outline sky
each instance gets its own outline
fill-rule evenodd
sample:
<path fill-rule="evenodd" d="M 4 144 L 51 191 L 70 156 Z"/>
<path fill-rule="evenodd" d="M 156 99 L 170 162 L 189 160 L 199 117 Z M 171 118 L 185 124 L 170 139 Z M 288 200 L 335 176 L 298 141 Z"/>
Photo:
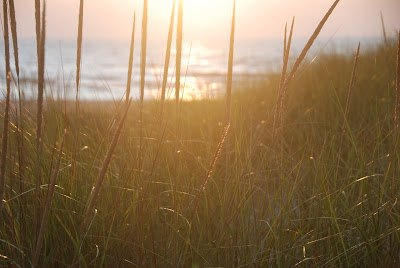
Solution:
<path fill-rule="evenodd" d="M 300 38 L 309 37 L 334 0 L 237 0 L 237 18 L 236 39 L 253 39 L 282 38 L 285 24 L 291 21 L 294 15 L 296 19 L 294 37 Z M 382 28 L 380 12 L 383 14 L 387 33 L 391 36 L 395 36 L 395 32 L 400 29 L 400 0 L 342 0 L 325 26 L 321 33 L 321 37 L 376 37 L 382 35 Z M 142 0 L 84 0 L 84 39 L 129 39 L 131 34 L 133 14 L 136 11 L 137 32 L 139 36 L 142 16 Z M 193 41 L 197 40 L 214 41 L 229 40 L 229 32 L 231 21 L 233 0 L 184 0 L 184 39 Z M 63 39 L 76 38 L 79 4 L 79 0 L 47 0 L 47 37 L 55 39 Z M 149 0 L 149 40 L 165 42 L 167 35 L 170 14 L 172 6 L 172 0 Z M 15 0 L 19 35 L 27 38 L 35 36 L 34 15 L 34 0 L 29 0 Z"/>

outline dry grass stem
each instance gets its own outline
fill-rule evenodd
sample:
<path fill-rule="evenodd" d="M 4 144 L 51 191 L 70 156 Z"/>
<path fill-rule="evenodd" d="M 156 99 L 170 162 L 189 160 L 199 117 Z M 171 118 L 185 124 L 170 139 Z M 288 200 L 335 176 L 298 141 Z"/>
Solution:
<path fill-rule="evenodd" d="M 312 46 L 326 22 L 340 1 L 341 0 L 335 0 L 335 1 L 330 8 L 314 31 L 314 32 L 306 44 L 299 56 L 296 60 L 290 72 L 286 78 L 284 83 L 283 84 L 279 93 L 277 104 L 279 107 L 279 103 L 283 103 L 280 106 L 282 106 L 284 102 L 286 94 L 287 88 L 289 84 L 295 75 L 297 71 L 307 54 L 309 50 Z M 273 131 L 275 134 L 275 129 Z"/>
<path fill-rule="evenodd" d="M 384 19 L 382 11 L 380 12 L 381 20 L 382 30 L 384 41 L 384 43 L 386 47 L 388 46 L 388 42 L 387 37 L 386 30 L 384 22 Z"/>
<path fill-rule="evenodd" d="M 396 88 L 395 107 L 395 128 L 397 132 L 400 126 L 400 31 L 398 34 L 397 54 L 397 61 L 396 80 Z"/>
<path fill-rule="evenodd" d="M 37 55 L 38 63 L 39 65 L 40 49 L 40 33 L 41 29 L 40 28 L 41 16 L 40 12 L 41 8 L 40 0 L 35 0 L 35 25 L 36 35 L 37 51 Z"/>
<path fill-rule="evenodd" d="M 51 179 L 51 183 L 48 190 L 47 197 L 44 210 L 43 215 L 41 222 L 41 225 L 37 241 L 34 251 L 33 258 L 32 262 L 34 267 L 36 267 L 38 263 L 42 246 L 43 244 L 45 234 L 47 230 L 48 222 L 52 203 L 54 196 L 57 179 L 60 169 L 60 165 L 63 152 L 64 143 L 65 143 L 66 130 L 65 129 L 63 135 L 55 168 Z"/>
<path fill-rule="evenodd" d="M 228 63 L 227 84 L 226 96 L 227 100 L 226 107 L 226 123 L 228 124 L 230 123 L 231 115 L 231 106 L 232 92 L 233 62 L 234 50 L 235 28 L 235 23 L 236 17 L 235 19 L 236 11 L 236 1 L 234 0 L 232 19 L 231 31 L 230 36 L 229 58 Z"/>
<path fill-rule="evenodd" d="M 17 76 L 18 97 L 19 105 L 19 110 L 20 111 L 16 110 L 17 118 L 16 124 L 17 128 L 17 138 L 18 160 L 18 175 L 21 193 L 25 191 L 24 182 L 23 183 L 24 173 L 24 124 L 24 114 L 22 101 L 22 97 L 20 85 L 19 55 L 17 25 L 16 19 L 15 10 L 14 0 L 9 0 L 10 21 L 13 45 L 15 68 Z M 20 208 L 20 215 L 24 215 L 24 207 L 26 206 L 25 197 L 21 197 Z M 21 236 L 22 238 L 25 234 L 25 229 L 24 222 L 21 222 L 20 226 Z"/>
<path fill-rule="evenodd" d="M 175 12 L 176 0 L 174 0 L 171 13 L 170 22 L 167 41 L 166 54 L 164 66 L 163 79 L 162 83 L 161 102 L 161 112 L 160 116 L 162 116 L 162 113 L 164 106 L 166 91 L 168 79 L 168 74 L 170 58 L 170 54 L 171 50 L 174 21 L 175 16 Z"/>
<path fill-rule="evenodd" d="M 181 73 L 181 63 L 182 55 L 183 25 L 183 0 L 180 0 L 179 3 L 178 8 L 177 29 L 176 50 L 176 71 L 175 92 L 175 96 L 177 104 L 179 101 L 180 93 L 180 89 L 181 81 L 180 83 Z"/>
<path fill-rule="evenodd" d="M 226 101 L 226 124 L 230 124 L 231 120 L 232 93 L 233 70 L 234 47 L 235 34 L 236 14 L 236 0 L 234 0 L 233 5 L 231 28 L 230 39 L 229 55 L 228 66 L 227 78 Z M 226 168 L 225 172 L 226 180 L 229 172 L 229 145 L 228 138 L 225 139 L 227 139 L 226 144 L 226 164 L 225 162 Z"/>
<path fill-rule="evenodd" d="M 83 13 L 84 1 L 80 0 L 79 10 L 78 23 L 77 49 L 76 62 L 76 82 L 75 80 L 76 86 L 76 95 L 75 106 L 76 122 L 74 139 L 73 160 L 73 167 L 72 171 L 74 176 L 76 176 L 77 168 L 76 162 L 77 160 L 77 151 L 80 146 L 79 138 L 80 132 L 80 108 L 79 104 L 80 84 L 81 62 L 82 49 L 83 31 Z"/>
<path fill-rule="evenodd" d="M 18 86 L 19 84 L 19 79 L 20 75 L 19 64 L 18 45 L 17 29 L 17 25 L 16 21 L 15 12 L 14 0 L 9 0 L 10 16 L 10 20 L 11 30 L 13 42 L 13 47 L 15 62 L 15 66 L 18 82 Z"/>
<path fill-rule="evenodd" d="M 280 83 L 280 91 L 286 78 L 287 69 L 288 65 L 288 61 L 289 61 L 291 45 L 293 32 L 294 27 L 295 17 L 293 17 L 293 18 L 290 31 L 288 41 L 286 38 L 286 29 L 287 25 L 285 28 L 285 36 L 284 53 L 282 71 Z"/>
<path fill-rule="evenodd" d="M 345 115 L 345 120 L 342 127 L 342 132 L 345 132 L 346 123 L 347 117 L 349 113 L 352 94 L 353 89 L 356 75 L 356 71 L 358 63 L 360 48 L 360 44 L 359 42 L 358 46 L 354 62 L 351 78 L 349 86 L 349 88 L 346 103 L 345 112 L 344 117 Z"/>
<path fill-rule="evenodd" d="M 3 0 L 3 10 L 4 42 L 5 54 L 6 76 L 7 92 L 6 96 L 4 114 L 2 142 L 1 160 L 0 173 L 0 211 L 2 210 L 5 185 L 6 170 L 7 162 L 8 138 L 9 132 L 8 134 L 10 115 L 10 104 L 11 82 L 10 54 L 9 49 L 9 36 L 8 15 L 7 0 Z"/>
<path fill-rule="evenodd" d="M 40 34 L 40 45 L 38 66 L 38 88 L 37 111 L 37 118 L 36 139 L 37 167 L 36 165 L 37 176 L 36 181 L 35 204 L 35 214 L 36 221 L 34 225 L 35 226 L 34 235 L 36 235 L 40 224 L 40 196 L 39 192 L 42 178 L 41 163 L 42 124 L 43 118 L 43 107 L 44 89 L 44 85 L 45 81 L 44 78 L 45 56 L 45 49 L 46 27 L 46 1 L 43 2 L 42 24 Z"/>
<path fill-rule="evenodd" d="M 79 13 L 78 33 L 77 42 L 77 52 L 76 71 L 76 92 L 78 96 L 80 81 L 80 75 L 81 63 L 82 45 L 82 41 L 83 21 L 83 7 L 84 1 L 82 0 L 80 0 Z"/>
<path fill-rule="evenodd" d="M 175 135 L 176 133 L 175 146 L 175 163 L 177 167 L 177 158 L 179 138 L 179 130 L 180 126 L 179 113 L 180 115 L 179 108 L 180 91 L 181 83 L 181 70 L 182 52 L 183 30 L 183 0 L 179 0 L 178 10 L 177 27 L 176 51 L 176 70 L 175 89 L 176 111 L 176 130 Z"/>
<path fill-rule="evenodd" d="M 136 13 L 134 12 L 131 39 L 130 49 L 129 60 L 128 72 L 127 79 L 126 99 L 126 103 L 128 103 L 130 98 L 131 84 L 132 79 L 133 61 L 134 50 L 135 32 L 135 27 L 136 17 Z"/>
<path fill-rule="evenodd" d="M 274 137 L 276 135 L 276 131 L 283 123 L 283 112 L 284 108 L 283 99 L 284 99 L 283 92 L 283 85 L 285 81 L 288 65 L 290 55 L 290 51 L 292 39 L 293 31 L 294 27 L 295 17 L 293 17 L 289 37 L 287 40 L 287 23 L 285 26 L 284 48 L 283 57 L 283 63 L 281 77 L 279 87 L 279 92 L 278 96 L 282 95 L 274 108 L 274 118 L 273 127 L 274 133 L 273 132 Z"/>
<path fill-rule="evenodd" d="M 112 159 L 114 151 L 118 143 L 119 138 L 123 128 L 124 124 L 126 118 L 131 104 L 131 99 L 127 106 L 123 116 L 119 124 L 111 144 L 110 145 L 98 176 L 90 199 L 88 207 L 85 214 L 84 222 L 83 223 L 86 227 L 91 217 L 93 209 L 94 209 L 95 203 L 98 197 L 103 183 L 110 163 Z"/>
<path fill-rule="evenodd" d="M 138 168 L 140 174 L 142 169 L 142 165 L 143 135 L 143 119 L 144 97 L 145 81 L 146 69 L 146 65 L 147 43 L 147 37 L 148 15 L 148 0 L 144 0 L 143 5 L 142 31 L 141 50 L 141 62 L 140 69 L 141 73 L 140 88 L 140 123 L 140 131 L 138 159 Z"/>
<path fill-rule="evenodd" d="M 220 141 L 214 154 L 214 156 L 206 175 L 206 176 L 202 184 L 198 194 L 196 196 L 194 202 L 194 206 L 190 222 L 191 223 L 198 206 L 199 200 L 201 196 L 205 190 L 208 182 L 211 177 L 213 171 L 219 158 L 220 152 L 229 132 L 230 127 L 229 123 L 225 128 Z"/>

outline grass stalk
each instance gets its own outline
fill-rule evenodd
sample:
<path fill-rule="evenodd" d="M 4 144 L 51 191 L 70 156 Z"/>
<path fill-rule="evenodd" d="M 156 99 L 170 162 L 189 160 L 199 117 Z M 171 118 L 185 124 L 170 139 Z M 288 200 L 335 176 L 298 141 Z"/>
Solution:
<path fill-rule="evenodd" d="M 360 48 L 360 44 L 359 42 L 358 46 L 354 61 L 353 68 L 350 81 L 349 86 L 344 113 L 344 118 L 342 126 L 342 133 L 341 135 L 339 147 L 337 161 L 336 173 L 338 173 L 339 166 L 341 159 L 343 141 L 346 131 L 348 127 L 348 115 L 350 110 L 350 106 L 351 102 L 353 89 L 356 75 L 356 71 L 358 63 Z"/>
<path fill-rule="evenodd" d="M 139 138 L 138 163 L 138 168 L 139 184 L 143 183 L 141 179 L 142 173 L 142 168 L 144 156 L 143 149 L 143 118 L 145 81 L 146 72 L 147 40 L 148 16 L 148 0 L 143 0 L 142 28 L 140 66 L 141 77 L 140 82 L 140 90 L 139 113 Z M 139 193 L 139 203 L 136 209 L 138 218 L 140 218 L 144 215 L 143 202 L 143 196 L 144 194 L 141 190 Z M 143 257 L 143 252 L 142 248 L 138 253 L 138 257 L 141 261 Z M 140 221 L 139 225 L 140 233 L 143 233 L 143 225 Z"/>
<path fill-rule="evenodd" d="M 125 120 L 127 116 L 131 102 L 131 100 L 127 105 L 123 116 L 119 124 L 115 134 L 107 152 L 106 156 L 104 160 L 100 171 L 97 178 L 96 183 L 92 192 L 88 207 L 85 214 L 85 215 L 83 224 L 85 228 L 90 221 L 95 204 L 98 197 L 107 172 L 108 168 L 113 156 L 114 151 L 118 143 L 119 138 L 123 128 Z"/>
<path fill-rule="evenodd" d="M 171 13 L 170 22 L 167 41 L 166 53 L 163 76 L 162 86 L 161 101 L 159 119 L 159 124 L 161 132 L 156 152 L 152 165 L 149 178 L 152 179 L 155 169 L 156 164 L 162 145 L 165 135 L 166 125 L 163 126 L 163 117 L 165 105 L 165 98 L 168 79 L 168 75 L 170 59 L 170 55 L 172 43 L 172 39 L 174 24 L 175 14 L 176 0 L 174 0 Z"/>
<path fill-rule="evenodd" d="M 16 111 L 17 117 L 18 119 L 16 123 L 17 129 L 17 137 L 18 159 L 18 175 L 20 187 L 20 193 L 24 193 L 25 189 L 23 181 L 24 175 L 24 113 L 22 101 L 22 97 L 20 85 L 19 53 L 18 44 L 17 24 L 16 20 L 14 0 L 9 0 L 10 21 L 13 45 L 15 68 L 17 76 L 18 97 L 19 105 L 19 111 L 20 112 Z M 25 197 L 21 197 L 20 208 L 20 216 L 24 215 Z M 21 237 L 25 237 L 25 229 L 24 224 L 26 223 L 22 220 L 20 223 Z"/>
<path fill-rule="evenodd" d="M 165 98 L 168 79 L 168 72 L 169 68 L 170 56 L 172 41 L 173 30 L 175 15 L 176 0 L 174 0 L 171 13 L 170 22 L 167 41 L 166 54 L 164 66 L 163 78 L 162 85 L 161 100 L 161 104 L 160 121 L 162 116 L 164 107 Z"/>
<path fill-rule="evenodd" d="M 41 221 L 41 225 L 37 241 L 34 251 L 33 258 L 32 262 L 34 267 L 36 267 L 38 263 L 40 255 L 44 240 L 44 237 L 47 230 L 48 223 L 51 207 L 54 197 L 55 189 L 60 169 L 60 165 L 63 152 L 64 143 L 65 143 L 66 130 L 65 129 L 63 135 L 55 168 L 51 179 L 51 183 L 48 190 L 47 197 L 44 210 L 42 219 Z"/>
<path fill-rule="evenodd" d="M 45 57 L 45 49 L 46 27 L 46 0 L 43 3 L 43 11 L 41 20 L 40 41 L 40 46 L 38 66 L 38 86 L 37 109 L 36 139 L 37 166 L 36 167 L 37 172 L 35 194 L 35 211 L 36 211 L 34 227 L 34 235 L 36 235 L 38 231 L 40 224 L 40 187 L 42 178 L 41 161 L 41 153 L 42 133 L 43 111 L 44 85 L 45 81 L 44 79 Z"/>
<path fill-rule="evenodd" d="M 142 154 L 143 146 L 143 119 L 144 97 L 145 82 L 146 70 L 146 65 L 147 43 L 147 38 L 148 16 L 148 0 L 143 0 L 143 6 L 142 29 L 141 52 L 141 65 L 140 69 L 141 73 L 140 88 L 140 104 L 139 102 L 140 108 L 140 131 L 138 159 L 138 169 L 140 175 L 142 171 L 142 164 L 143 158 Z"/>
<path fill-rule="evenodd" d="M 280 92 L 283 88 L 283 84 L 285 80 L 288 66 L 292 41 L 293 32 L 295 20 L 295 17 L 293 17 L 293 18 L 290 31 L 288 40 L 286 46 L 286 50 L 284 56 L 284 63 L 283 63 L 281 79 L 280 84 Z M 283 125 L 283 118 L 284 108 L 284 104 L 285 103 L 281 102 L 279 104 L 279 115 L 280 125 Z"/>
<path fill-rule="evenodd" d="M 127 78 L 126 100 L 126 103 L 128 103 L 130 98 L 131 84 L 132 79 L 133 61 L 134 50 L 135 32 L 135 26 L 136 18 L 136 14 L 134 11 L 133 22 L 132 31 L 130 48 L 129 61 L 128 71 Z"/>
<path fill-rule="evenodd" d="M 356 75 L 356 71 L 358 63 L 359 56 L 360 50 L 360 44 L 359 42 L 355 58 L 350 82 L 348 92 L 346 103 L 345 111 L 344 115 L 345 119 L 343 123 L 342 130 L 343 134 L 345 131 L 347 119 L 349 113 L 352 94 L 353 89 Z"/>
<path fill-rule="evenodd" d="M 293 17 L 293 18 L 289 35 L 289 37 L 286 44 L 285 45 L 286 49 L 284 54 L 284 58 L 282 70 L 282 74 L 280 84 L 280 88 L 282 87 L 285 80 L 287 71 L 289 58 L 290 56 L 290 52 L 292 40 L 294 25 L 295 21 L 295 17 Z"/>
<path fill-rule="evenodd" d="M 175 152 L 175 163 L 177 167 L 177 158 L 179 138 L 179 127 L 180 129 L 179 110 L 180 90 L 181 84 L 180 79 L 181 81 L 181 72 L 182 52 L 183 30 L 183 0 L 179 0 L 178 9 L 177 28 L 176 51 L 176 72 L 175 89 L 176 111 L 176 129 Z"/>
<path fill-rule="evenodd" d="M 176 50 L 176 54 L 175 93 L 175 107 L 176 111 L 175 136 L 174 165 L 175 163 L 174 174 L 175 177 L 173 185 L 173 198 L 172 204 L 175 211 L 178 212 L 179 210 L 178 208 L 179 204 L 177 192 L 177 185 L 179 170 L 178 172 L 179 164 L 179 156 L 178 158 L 179 150 L 178 148 L 179 144 L 180 122 L 180 105 L 179 101 L 180 97 L 181 77 L 182 48 L 183 34 L 183 0 L 179 0 L 178 4 L 177 29 Z M 178 252 L 178 240 L 175 238 L 173 243 L 175 252 Z M 178 228 L 179 224 L 179 219 L 177 213 L 174 218 L 174 223 Z M 179 262 L 178 254 L 175 254 L 174 259 L 175 263 Z"/>
<path fill-rule="evenodd" d="M 397 58 L 396 77 L 396 88 L 395 107 L 395 127 L 396 133 L 398 132 L 400 125 L 400 31 L 398 34 L 397 54 Z"/>
<path fill-rule="evenodd" d="M 289 38 L 287 40 L 287 23 L 285 26 L 284 46 L 283 59 L 283 63 L 281 77 L 279 87 L 279 95 L 283 94 L 282 93 L 284 81 L 285 81 L 287 72 L 288 64 L 290 53 L 291 44 L 293 32 L 295 18 L 293 17 Z M 282 118 L 283 114 L 282 110 L 284 109 L 282 101 L 278 100 L 277 104 L 274 108 L 274 117 L 273 128 L 274 132 L 273 134 L 275 137 L 277 128 L 282 124 Z"/>
<path fill-rule="evenodd" d="M 81 63 L 82 48 L 83 30 L 83 14 L 84 0 L 80 0 L 78 20 L 78 28 L 77 45 L 76 68 L 76 94 L 75 107 L 76 123 L 74 140 L 73 161 L 73 167 L 72 171 L 75 178 L 77 175 L 77 167 L 76 163 L 77 159 L 77 152 L 80 146 L 79 138 L 80 132 L 80 110 L 79 103 L 80 85 Z M 69 186 L 72 188 L 72 185 Z"/>
<path fill-rule="evenodd" d="M 227 82 L 226 97 L 227 98 L 226 103 L 226 124 L 230 124 L 231 119 L 231 115 L 232 87 L 233 67 L 234 45 L 235 36 L 236 6 L 236 0 L 234 0 L 233 8 L 232 21 L 230 37 L 229 57 L 228 64 Z"/>
<path fill-rule="evenodd" d="M 15 13 L 15 9 L 14 0 L 9 0 L 10 23 L 13 42 L 13 47 L 15 62 L 15 68 L 17 76 L 17 81 L 19 86 L 20 71 L 19 66 L 18 41 L 17 32 L 17 26 Z"/>
<path fill-rule="evenodd" d="M 5 185 L 5 182 L 7 163 L 8 135 L 10 115 L 10 104 L 11 82 L 10 54 L 9 51 L 9 36 L 8 15 L 7 0 L 3 0 L 3 10 L 4 40 L 5 54 L 6 76 L 7 91 L 5 103 L 6 102 L 4 113 L 3 129 L 2 142 L 1 160 L 0 173 L 0 211 L 2 210 Z"/>
<path fill-rule="evenodd" d="M 235 33 L 236 13 L 236 0 L 234 0 L 233 5 L 232 19 L 231 26 L 230 41 L 229 52 L 228 69 L 227 78 L 226 101 L 226 125 L 230 124 L 231 120 L 232 93 L 233 68 L 234 48 Z M 225 148 L 226 150 L 226 168 L 225 175 L 227 178 L 229 171 L 229 145 L 228 138 L 227 136 L 227 140 Z"/>
<path fill-rule="evenodd" d="M 380 13 L 381 20 L 382 30 L 383 35 L 384 43 L 386 47 L 388 46 L 388 42 L 386 30 L 384 21 L 384 17 L 382 11 Z"/>
<path fill-rule="evenodd" d="M 37 51 L 37 55 L 38 63 L 39 65 L 40 49 L 40 34 L 41 28 L 40 30 L 41 20 L 41 16 L 40 12 L 41 8 L 41 4 L 40 0 L 35 0 L 35 23 L 36 37 Z"/>
<path fill-rule="evenodd" d="M 83 21 L 83 8 L 84 0 L 80 0 L 79 13 L 78 31 L 77 44 L 77 52 L 76 71 L 76 93 L 78 96 L 80 83 L 80 79 L 81 59 L 82 49 Z"/>
<path fill-rule="evenodd" d="M 290 72 L 286 78 L 284 83 L 283 84 L 279 93 L 278 100 L 276 105 L 282 104 L 279 106 L 282 106 L 285 100 L 286 92 L 289 84 L 294 77 L 297 71 L 307 54 L 309 50 L 312 46 L 326 22 L 340 1 L 341 0 L 335 0 L 335 1 L 325 15 L 316 28 L 311 36 L 300 54 L 296 60 Z M 275 129 L 272 131 L 275 132 Z"/>
<path fill-rule="evenodd" d="M 200 198 L 201 196 L 204 192 L 206 188 L 206 186 L 208 182 L 211 177 L 213 171 L 219 158 L 220 153 L 230 129 L 230 124 L 228 124 L 225 128 L 219 143 L 216 150 L 214 154 L 214 156 L 209 168 L 208 169 L 204 180 L 202 184 L 199 192 L 196 196 L 194 200 L 194 204 L 191 217 L 189 222 L 192 223 L 193 219 L 198 207 Z"/>

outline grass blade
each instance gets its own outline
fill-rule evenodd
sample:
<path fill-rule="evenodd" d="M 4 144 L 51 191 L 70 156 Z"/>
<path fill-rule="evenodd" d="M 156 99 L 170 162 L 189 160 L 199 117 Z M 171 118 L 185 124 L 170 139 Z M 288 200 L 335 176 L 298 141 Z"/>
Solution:
<path fill-rule="evenodd" d="M 80 111 L 79 102 L 80 84 L 81 62 L 82 49 L 83 29 L 83 9 L 84 1 L 80 0 L 79 10 L 78 27 L 77 45 L 76 68 L 76 99 L 75 103 L 76 123 L 74 140 L 73 161 L 73 167 L 72 171 L 75 178 L 76 177 L 77 169 L 76 160 L 77 162 L 77 151 L 80 146 L 79 142 L 80 126 Z M 72 184 L 70 187 L 72 188 Z"/>
<path fill-rule="evenodd" d="M 19 115 L 18 110 L 16 111 L 18 119 L 16 123 L 17 129 L 17 137 L 18 159 L 18 175 L 20 187 L 20 193 L 24 193 L 25 189 L 23 181 L 24 175 L 24 114 L 22 101 L 22 97 L 20 85 L 19 55 L 18 42 L 17 25 L 16 20 L 14 0 L 9 0 L 10 21 L 13 44 L 14 57 L 16 74 L 17 74 L 18 99 L 19 103 Z M 21 219 L 20 225 L 21 237 L 25 237 L 25 228 L 24 226 L 25 222 Z M 24 215 L 25 197 L 22 197 L 21 200 L 20 211 L 20 215 Z"/>
<path fill-rule="evenodd" d="M 396 80 L 396 90 L 395 109 L 395 126 L 396 132 L 397 132 L 400 126 L 400 33 L 399 31 L 398 38 L 397 57 L 397 61 Z"/>
<path fill-rule="evenodd" d="M 37 52 L 38 63 L 39 65 L 40 49 L 40 34 L 41 28 L 40 30 L 41 20 L 41 16 L 40 12 L 41 8 L 41 4 L 40 0 L 35 0 L 35 26 L 36 34 Z"/>
<path fill-rule="evenodd" d="M 91 197 L 89 203 L 85 216 L 83 223 L 86 227 L 89 222 L 92 214 L 90 213 L 93 211 L 95 203 L 98 197 L 103 183 L 108 169 L 108 167 L 112 159 L 113 155 L 113 153 L 118 143 L 119 138 L 123 128 L 125 120 L 127 116 L 131 101 L 130 101 L 126 107 L 126 109 L 117 129 L 109 148 L 103 163 L 95 184 L 93 192 Z"/>
<path fill-rule="evenodd" d="M 384 40 L 385 47 L 389 46 L 388 45 L 388 42 L 387 37 L 386 30 L 384 22 L 384 19 L 382 11 L 380 13 L 382 27 L 382 31 Z"/>
<path fill-rule="evenodd" d="M 10 16 L 11 33 L 12 33 L 14 57 L 15 59 L 15 65 L 18 82 L 18 86 L 19 84 L 20 75 L 19 64 L 18 46 L 17 27 L 15 13 L 15 11 L 14 0 L 9 0 Z"/>
<path fill-rule="evenodd" d="M 66 130 L 64 132 L 62 139 L 56 164 L 53 175 L 51 180 L 51 184 L 48 190 L 47 198 L 44 210 L 39 233 L 36 245 L 34 251 L 32 263 L 33 263 L 33 267 L 36 267 L 38 263 L 42 246 L 43 244 L 44 236 L 47 230 L 48 223 L 50 212 L 52 202 L 54 198 L 55 189 L 58 175 L 60 170 L 60 165 L 63 152 L 63 147 L 65 142 Z"/>
<path fill-rule="evenodd" d="M 345 132 L 346 123 L 347 121 L 347 117 L 349 113 L 352 94 L 353 89 L 355 80 L 356 71 L 358 63 L 360 48 L 360 44 L 359 42 L 358 46 L 354 62 L 351 79 L 350 81 L 348 93 L 346 103 L 345 112 L 344 117 L 345 115 L 345 120 L 342 127 L 342 132 Z"/>
<path fill-rule="evenodd" d="M 288 86 L 291 81 L 295 75 L 297 71 L 307 54 L 309 50 L 312 46 L 326 22 L 340 1 L 341 0 L 335 0 L 335 1 L 330 8 L 318 25 L 309 39 L 299 56 L 296 60 L 290 72 L 286 78 L 284 83 L 283 84 L 279 93 L 278 100 L 276 105 L 279 105 L 279 103 L 282 103 L 281 107 L 282 106 L 284 102 L 287 89 Z M 273 129 L 273 133 L 275 133 L 275 129 Z"/>
<path fill-rule="evenodd" d="M 234 47 L 235 32 L 236 8 L 236 0 L 234 0 L 232 19 L 230 38 L 229 58 L 228 65 L 227 84 L 227 88 L 226 95 L 227 93 L 226 114 L 226 123 L 228 124 L 230 123 L 231 115 L 231 109 L 232 89 L 233 65 Z"/>
<path fill-rule="evenodd" d="M 81 63 L 82 45 L 82 41 L 83 21 L 83 7 L 84 1 L 82 0 L 80 0 L 79 15 L 78 31 L 77 44 L 77 49 L 76 74 L 76 91 L 78 96 L 80 81 L 80 75 Z"/>
<path fill-rule="evenodd" d="M 193 219 L 194 216 L 197 210 L 199 204 L 199 200 L 205 189 L 208 182 L 211 177 L 212 173 L 213 172 L 217 162 L 223 145 L 229 132 L 230 127 L 229 123 L 225 128 L 223 134 L 215 152 L 214 155 L 213 159 L 208 170 L 205 178 L 202 184 L 199 192 L 196 196 L 194 200 L 194 206 L 192 212 L 192 214 L 190 220 L 190 224 L 192 223 Z"/>
<path fill-rule="evenodd" d="M 176 110 L 176 131 L 175 154 L 176 159 L 175 163 L 177 164 L 177 157 L 179 138 L 179 130 L 180 126 L 179 121 L 179 105 L 180 93 L 181 81 L 180 83 L 181 75 L 181 71 L 182 51 L 183 29 L 183 0 L 179 0 L 178 9 L 177 28 L 176 51 L 176 73 L 175 88 Z"/>
<path fill-rule="evenodd" d="M 161 103 L 162 107 L 161 108 L 161 114 L 162 116 L 163 107 L 165 100 L 166 90 L 168 79 L 168 74 L 170 58 L 170 54 L 172 42 L 173 28 L 174 24 L 175 12 L 176 0 L 174 0 L 170 19 L 170 23 L 169 27 L 167 43 L 165 60 L 164 67 L 163 79 L 162 84 Z"/>
<path fill-rule="evenodd" d="M 131 84 L 132 77 L 133 61 L 134 48 L 135 34 L 135 27 L 136 17 L 136 13 L 134 12 L 133 20 L 133 24 L 132 31 L 130 49 L 129 62 L 127 80 L 126 99 L 126 103 L 128 103 L 130 98 Z"/>
<path fill-rule="evenodd" d="M 146 68 L 146 64 L 147 42 L 147 35 L 148 13 L 148 0 L 144 0 L 143 5 L 142 31 L 141 52 L 141 70 L 140 93 L 140 135 L 138 159 L 138 169 L 140 174 L 142 170 L 142 162 L 143 132 L 143 118 L 144 96 L 145 82 Z"/>
<path fill-rule="evenodd" d="M 5 178 L 7 163 L 8 136 L 9 135 L 8 131 L 9 127 L 10 113 L 10 102 L 11 80 L 10 59 L 9 46 L 8 11 L 7 4 L 7 0 L 3 0 L 3 4 L 4 34 L 5 60 L 6 70 L 6 82 L 7 86 L 6 103 L 4 113 L 3 129 L 2 142 L 1 161 L 0 172 L 0 212 L 3 205 L 3 200 L 5 184 Z"/>
<path fill-rule="evenodd" d="M 37 234 L 40 223 L 40 193 L 39 195 L 42 174 L 41 173 L 41 155 L 42 131 L 43 111 L 44 79 L 45 55 L 45 46 L 46 28 L 46 24 L 45 20 L 46 16 L 46 1 L 43 2 L 42 24 L 40 34 L 40 46 L 38 66 L 38 88 L 37 111 L 37 117 L 36 140 L 37 162 L 37 175 L 36 182 L 35 203 L 36 219 L 34 226 L 35 226 L 34 231 L 35 229 L 34 235 Z"/>
<path fill-rule="evenodd" d="M 236 0 L 234 0 L 233 5 L 232 20 L 230 38 L 229 56 L 228 65 L 227 81 L 226 98 L 226 124 L 230 124 L 231 120 L 231 116 L 232 96 L 232 91 L 233 69 L 234 47 L 235 34 L 236 12 Z M 225 175 L 228 176 L 229 170 L 229 153 L 228 136 L 227 138 L 226 145 L 225 150 L 226 148 L 226 168 Z"/>

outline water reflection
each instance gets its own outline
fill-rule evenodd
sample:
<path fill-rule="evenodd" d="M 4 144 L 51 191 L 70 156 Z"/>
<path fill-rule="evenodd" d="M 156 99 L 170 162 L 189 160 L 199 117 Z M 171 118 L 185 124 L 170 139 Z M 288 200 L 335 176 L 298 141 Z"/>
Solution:
<path fill-rule="evenodd" d="M 88 100 L 94 99 L 101 100 L 118 99 L 122 98 L 126 89 L 126 82 L 129 48 L 129 41 L 107 40 L 85 40 L 83 46 L 83 54 L 81 74 L 81 98 Z M 228 58 L 228 45 L 206 44 L 193 42 L 184 44 L 181 70 L 182 78 L 181 85 L 182 99 L 187 101 L 220 96 L 225 90 L 227 64 Z M 249 41 L 237 41 L 235 45 L 234 74 L 234 86 L 239 85 L 238 80 L 245 76 L 247 80 L 258 77 L 268 71 L 279 71 L 281 62 L 282 40 L 251 40 Z M 76 40 L 48 40 L 46 48 L 46 78 L 54 95 L 64 96 L 71 99 L 75 99 L 75 72 Z M 149 42 L 148 49 L 148 64 L 146 72 L 145 99 L 160 98 L 160 92 L 165 52 L 165 44 Z M 27 99 L 35 96 L 35 85 L 37 68 L 36 61 L 36 44 L 34 39 L 24 39 L 20 41 L 19 50 L 22 82 L 25 82 L 22 88 Z M 140 68 L 139 43 L 137 43 L 134 58 L 132 89 L 132 97 L 139 98 Z M 172 48 L 168 85 L 168 98 L 174 98 L 175 55 L 176 51 Z M 338 40 L 331 47 L 351 47 L 360 40 Z M 329 46 L 325 46 L 326 40 L 320 40 L 309 54 L 314 55 L 324 47 L 324 51 L 329 51 Z M 293 45 L 293 55 L 297 55 L 306 40 L 294 40 Z M 0 86 L 4 87 L 5 79 L 4 65 L 0 65 Z M 371 43 L 378 42 L 374 39 L 362 41 Z M 0 42 L 0 47 L 4 46 Z"/>

